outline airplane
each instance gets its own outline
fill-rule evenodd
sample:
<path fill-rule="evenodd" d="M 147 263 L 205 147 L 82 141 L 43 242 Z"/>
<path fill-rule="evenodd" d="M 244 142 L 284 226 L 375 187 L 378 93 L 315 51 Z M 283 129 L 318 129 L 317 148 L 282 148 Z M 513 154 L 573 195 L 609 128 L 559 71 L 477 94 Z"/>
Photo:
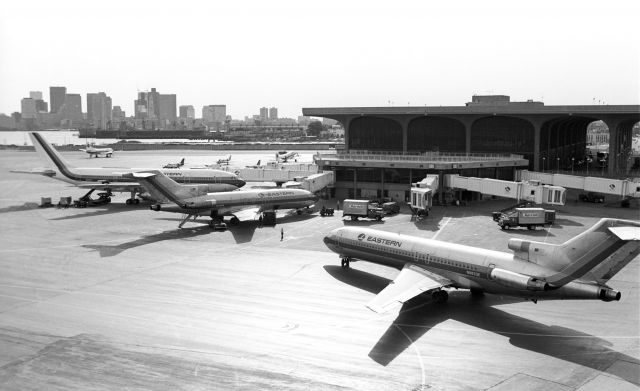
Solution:
<path fill-rule="evenodd" d="M 82 168 L 73 166 L 49 143 L 37 132 L 30 132 L 29 136 L 41 160 L 50 167 L 43 169 L 35 169 L 30 171 L 12 170 L 17 173 L 28 173 L 44 175 L 66 182 L 81 188 L 90 189 L 88 193 L 80 199 L 87 200 L 93 191 L 100 190 L 106 192 L 108 197 L 113 192 L 131 192 L 131 198 L 127 199 L 126 204 L 139 204 L 136 194 L 142 198 L 150 198 L 145 189 L 132 178 L 126 176 L 122 174 L 146 170 L 142 168 L 124 168 L 118 167 L 106 168 Z M 198 194 L 202 195 L 211 192 L 221 192 L 235 190 L 245 185 L 245 181 L 239 178 L 236 174 L 220 170 L 206 169 L 168 169 L 165 173 L 179 182 L 198 184 Z"/>
<path fill-rule="evenodd" d="M 183 157 L 182 160 L 180 162 L 174 163 L 169 163 L 163 166 L 163 168 L 168 169 L 174 169 L 182 167 L 184 164 L 185 159 Z"/>
<path fill-rule="evenodd" d="M 444 288 L 469 289 L 473 295 L 480 295 L 484 292 L 525 298 L 535 303 L 539 300 L 568 299 L 599 299 L 606 302 L 620 300 L 621 293 L 606 285 L 607 281 L 640 254 L 640 222 L 620 219 L 604 218 L 587 230 L 562 244 L 552 244 L 513 238 L 508 241 L 508 248 L 514 252 L 509 253 L 365 228 L 345 227 L 333 230 L 323 239 L 326 247 L 340 255 L 342 268 L 349 268 L 350 261 L 361 260 L 402 269 L 397 277 L 366 306 L 377 313 L 382 313 L 423 293 L 430 293 L 435 302 L 445 302 L 449 296 Z"/>
<path fill-rule="evenodd" d="M 158 170 L 147 172 L 137 172 L 128 174 L 140 182 L 151 194 L 168 199 L 176 205 L 159 204 L 150 205 L 150 209 L 156 211 L 165 211 L 186 214 L 185 218 L 179 224 L 180 229 L 190 217 L 207 216 L 212 217 L 209 226 L 214 228 L 222 223 L 224 216 L 232 216 L 230 223 L 235 226 L 240 221 L 234 214 L 238 212 L 257 207 L 258 213 L 262 213 L 279 209 L 296 209 L 299 215 L 303 209 L 308 208 L 317 202 L 319 197 L 308 191 L 300 189 L 264 189 L 238 190 L 224 193 L 216 192 L 201 196 L 193 194 L 188 185 L 180 185 Z"/>
<path fill-rule="evenodd" d="M 230 161 L 232 156 L 230 154 L 229 157 L 226 159 L 222 158 L 217 160 L 216 164 L 219 165 L 228 165 Z"/>
<path fill-rule="evenodd" d="M 276 153 L 276 161 L 278 162 L 283 161 L 281 162 L 286 162 L 290 159 L 296 157 L 294 156 L 298 156 L 298 154 L 299 153 L 295 152 L 280 151 Z"/>
<path fill-rule="evenodd" d="M 87 148 L 79 150 L 85 152 L 90 155 L 89 156 L 90 158 L 94 156 L 97 158 L 102 154 L 105 154 L 105 157 L 109 158 L 112 157 L 113 152 L 114 152 L 112 148 L 98 148 L 91 146 L 87 146 Z"/>
<path fill-rule="evenodd" d="M 263 168 L 265 167 L 261 166 L 261 159 L 259 159 L 255 165 L 250 165 L 245 167 L 248 168 L 258 169 Z"/>

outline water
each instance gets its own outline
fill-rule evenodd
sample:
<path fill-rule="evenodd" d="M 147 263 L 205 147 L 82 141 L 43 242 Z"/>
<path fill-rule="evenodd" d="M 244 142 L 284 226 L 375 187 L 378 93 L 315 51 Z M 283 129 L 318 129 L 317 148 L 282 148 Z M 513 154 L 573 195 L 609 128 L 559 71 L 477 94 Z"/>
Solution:
<path fill-rule="evenodd" d="M 80 138 L 78 130 L 63 130 L 59 131 L 38 131 L 50 142 L 57 145 L 85 145 L 86 143 L 98 145 L 105 144 L 112 144 L 121 140 L 115 139 L 106 139 Z M 0 132 L 0 143 L 3 145 L 24 145 L 31 146 L 32 144 L 27 131 L 12 131 L 10 132 Z M 178 142 L 201 143 L 207 143 L 207 140 L 190 140 L 186 139 L 146 139 L 138 141 L 146 143 L 165 143 Z"/>

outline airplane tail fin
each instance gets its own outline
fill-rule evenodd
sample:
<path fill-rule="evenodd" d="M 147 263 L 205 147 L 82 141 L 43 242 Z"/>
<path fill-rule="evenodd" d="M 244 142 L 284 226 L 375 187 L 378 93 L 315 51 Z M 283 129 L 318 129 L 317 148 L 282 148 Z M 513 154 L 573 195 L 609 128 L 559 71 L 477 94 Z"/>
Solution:
<path fill-rule="evenodd" d="M 184 165 L 185 159 L 186 158 L 182 158 L 179 165 L 182 166 Z"/>
<path fill-rule="evenodd" d="M 557 273 L 545 279 L 551 286 L 559 287 L 573 280 L 586 276 L 604 282 L 612 277 L 640 253 L 640 222 L 620 219 L 604 218 L 586 231 L 556 247 L 553 256 Z"/>
<path fill-rule="evenodd" d="M 181 206 L 186 204 L 186 201 L 198 195 L 198 190 L 199 188 L 197 184 L 191 185 L 183 185 L 176 182 L 157 169 L 146 172 L 140 172 L 129 174 L 125 174 L 125 176 L 132 176 L 141 182 L 141 183 L 154 198 L 159 200 L 163 199 L 167 199 Z"/>
<path fill-rule="evenodd" d="M 29 132 L 29 136 L 41 161 L 46 164 L 58 175 L 69 178 L 73 176 L 70 169 L 76 168 L 66 160 L 62 156 L 39 132 Z"/>

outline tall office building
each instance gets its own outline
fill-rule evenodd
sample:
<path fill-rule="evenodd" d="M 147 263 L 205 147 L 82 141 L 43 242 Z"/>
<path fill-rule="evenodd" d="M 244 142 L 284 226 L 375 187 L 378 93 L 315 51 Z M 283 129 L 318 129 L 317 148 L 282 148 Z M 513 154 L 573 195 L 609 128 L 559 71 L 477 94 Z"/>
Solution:
<path fill-rule="evenodd" d="M 37 115 L 36 100 L 32 98 L 23 98 L 21 101 L 21 115 L 23 119 L 33 119 L 37 118 Z"/>
<path fill-rule="evenodd" d="M 209 105 L 203 107 L 203 122 L 207 125 L 220 124 L 220 125 L 224 123 L 226 119 L 226 105 Z"/>
<path fill-rule="evenodd" d="M 269 109 L 269 119 L 273 120 L 278 119 L 278 109 L 275 107 L 273 107 Z"/>
<path fill-rule="evenodd" d="M 39 113 L 48 111 L 48 104 L 43 99 L 43 95 L 41 91 L 30 91 L 29 95 L 31 96 L 29 97 L 35 101 L 36 109 L 36 111 Z"/>
<path fill-rule="evenodd" d="M 94 129 L 98 129 L 105 130 L 109 127 L 112 116 L 112 99 L 103 92 L 97 93 L 87 93 L 87 120 Z"/>
<path fill-rule="evenodd" d="M 155 120 L 160 118 L 160 94 L 156 90 L 156 88 L 152 88 L 150 92 L 147 93 L 147 114 L 149 119 Z"/>
<path fill-rule="evenodd" d="M 50 95 L 51 113 L 57 113 L 65 102 L 66 92 L 66 87 L 50 87 Z"/>
<path fill-rule="evenodd" d="M 266 107 L 262 107 L 261 109 L 260 107 L 260 120 L 267 120 L 268 118 L 268 109 Z"/>
<path fill-rule="evenodd" d="M 176 94 L 159 94 L 159 119 L 166 121 L 175 121 L 177 117 L 176 113 L 177 101 Z"/>
<path fill-rule="evenodd" d="M 193 106 L 191 105 L 183 105 L 179 107 L 179 117 L 182 119 L 195 119 L 195 111 Z"/>
<path fill-rule="evenodd" d="M 70 125 L 74 126 L 78 124 L 83 121 L 83 117 L 81 99 L 81 94 L 66 94 L 64 99 L 64 103 L 61 107 L 59 111 L 61 115 L 61 119 L 69 121 Z"/>
<path fill-rule="evenodd" d="M 134 102 L 134 117 L 137 119 L 148 119 L 148 94 L 145 92 L 138 92 L 138 98 Z"/>

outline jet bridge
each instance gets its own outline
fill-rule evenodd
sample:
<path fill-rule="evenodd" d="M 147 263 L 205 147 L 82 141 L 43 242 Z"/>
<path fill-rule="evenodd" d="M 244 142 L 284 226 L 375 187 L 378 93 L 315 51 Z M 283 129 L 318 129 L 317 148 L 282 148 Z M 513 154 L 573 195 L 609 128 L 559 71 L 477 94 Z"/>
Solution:
<path fill-rule="evenodd" d="M 543 184 L 539 181 L 532 180 L 520 182 L 499 180 L 487 178 L 465 177 L 455 174 L 446 174 L 444 177 L 444 186 L 450 188 L 454 188 L 478 192 L 482 194 L 514 199 L 518 201 L 530 201 L 537 204 L 564 205 L 566 201 L 566 189 L 560 186 L 549 185 Z"/>
<path fill-rule="evenodd" d="M 419 216 L 427 216 L 433 204 L 433 198 L 438 189 L 439 183 L 439 176 L 437 175 L 428 174 L 424 179 L 417 183 L 413 183 L 410 191 L 411 195 L 410 200 L 408 204 L 411 209 L 413 214 Z"/>
<path fill-rule="evenodd" d="M 315 193 L 324 189 L 327 187 L 333 186 L 335 182 L 334 175 L 334 171 L 323 171 L 323 172 L 315 174 L 310 175 L 305 177 L 298 177 L 294 178 L 295 182 L 286 184 L 285 187 L 290 188 L 297 188 L 306 190 Z"/>
<path fill-rule="evenodd" d="M 589 192 L 614 195 L 624 198 L 640 198 L 640 178 L 628 179 L 618 179 L 594 177 L 588 177 L 548 173 L 543 173 L 525 170 L 520 170 L 518 173 L 521 180 L 526 181 L 538 181 L 545 184 L 570 188 L 580 189 Z"/>

